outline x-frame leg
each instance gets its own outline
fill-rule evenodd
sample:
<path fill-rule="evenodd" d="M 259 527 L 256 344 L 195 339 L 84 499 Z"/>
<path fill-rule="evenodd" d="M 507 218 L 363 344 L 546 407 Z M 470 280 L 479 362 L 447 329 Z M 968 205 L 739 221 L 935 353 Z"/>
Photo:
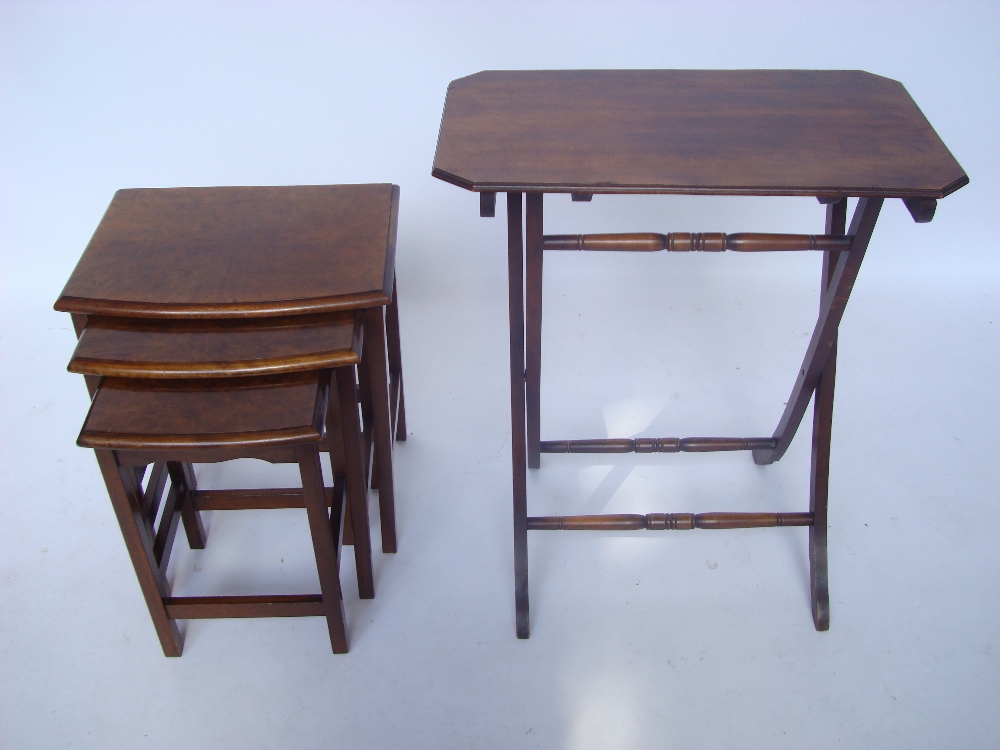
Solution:
<path fill-rule="evenodd" d="M 796 432 L 811 398 L 815 395 L 810 488 L 810 574 L 813 617 L 817 630 L 829 629 L 829 606 L 827 560 L 827 518 L 829 461 L 838 328 L 883 203 L 881 198 L 860 198 L 851 222 L 849 250 L 825 250 L 819 316 L 793 391 L 770 443 L 752 451 L 757 464 L 770 464 L 783 456 Z M 521 193 L 508 193 L 508 251 L 511 393 L 516 626 L 519 639 L 529 637 L 527 533 L 526 468 L 538 468 L 540 455 L 540 396 L 543 232 L 542 193 L 527 193 L 523 236 Z M 847 203 L 846 198 L 827 205 L 826 235 L 844 235 Z"/>

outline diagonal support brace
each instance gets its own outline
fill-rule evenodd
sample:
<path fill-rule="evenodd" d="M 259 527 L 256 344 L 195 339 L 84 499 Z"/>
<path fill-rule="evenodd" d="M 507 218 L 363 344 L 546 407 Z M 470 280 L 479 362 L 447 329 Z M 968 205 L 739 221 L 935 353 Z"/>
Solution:
<path fill-rule="evenodd" d="M 754 463 L 765 465 L 778 461 L 787 450 L 800 424 L 836 339 L 839 326 L 883 203 L 883 198 L 860 198 L 848 234 L 854 238 L 848 251 L 841 253 L 829 286 L 824 295 L 818 320 L 792 392 L 773 436 L 776 442 L 774 448 L 753 450 Z"/>

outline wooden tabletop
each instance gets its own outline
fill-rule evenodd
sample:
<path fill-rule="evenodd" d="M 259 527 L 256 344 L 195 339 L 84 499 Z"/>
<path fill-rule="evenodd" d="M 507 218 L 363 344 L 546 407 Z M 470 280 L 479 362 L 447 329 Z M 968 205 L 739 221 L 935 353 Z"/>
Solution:
<path fill-rule="evenodd" d="M 131 450 L 183 448 L 193 446 L 223 448 L 244 444 L 261 448 L 321 441 L 329 383 L 329 371 L 311 371 L 271 377 L 209 380 L 168 380 L 105 378 L 95 397 L 77 442 L 80 447 Z"/>
<path fill-rule="evenodd" d="M 968 178 L 900 82 L 859 71 L 742 70 L 611 70 L 603 71 L 486 71 L 453 81 L 449 86 L 432 174 L 469 190 L 483 191 L 852 196 L 941 198 L 968 183 Z"/>
<path fill-rule="evenodd" d="M 387 305 L 391 299 L 399 192 L 397 185 L 367 185 L 131 189 L 118 191 L 56 304 L 55 310 L 74 313 L 115 315 L 126 317 L 216 318 L 314 313 Z"/>
<path fill-rule="evenodd" d="M 202 378 L 280 374 L 297 371 L 331 369 L 360 363 L 363 312 L 340 312 L 324 314 L 243 319 L 187 320 L 91 316 L 81 336 L 68 371 L 86 375 L 134 378 Z"/>

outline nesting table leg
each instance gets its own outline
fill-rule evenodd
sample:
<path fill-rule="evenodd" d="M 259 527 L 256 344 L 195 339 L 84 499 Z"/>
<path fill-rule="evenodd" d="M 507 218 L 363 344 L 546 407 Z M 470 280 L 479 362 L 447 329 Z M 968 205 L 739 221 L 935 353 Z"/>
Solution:
<path fill-rule="evenodd" d="M 384 396 L 389 393 L 389 376 L 386 357 L 386 340 L 384 311 L 381 306 L 367 309 L 365 330 L 366 338 L 365 346 L 369 348 L 368 368 L 371 381 L 371 395 L 376 469 L 378 474 L 380 520 L 383 552 L 394 553 L 397 549 L 395 522 L 391 423 L 388 399 Z"/>
<path fill-rule="evenodd" d="M 350 366 L 335 369 L 345 455 L 347 486 L 360 599 L 374 599 L 374 589 L 369 521 L 368 516 L 368 490 L 359 437 L 361 433 L 358 406 L 357 389 L 354 370 Z"/>
<path fill-rule="evenodd" d="M 297 447 L 297 453 L 305 503 L 314 548 L 322 595 L 323 607 L 327 620 L 333 653 L 348 653 L 348 645 L 342 592 L 340 584 L 337 548 L 339 532 L 339 523 L 335 531 L 331 526 L 331 515 L 339 517 L 341 510 L 339 499 L 335 496 L 329 516 L 327 509 L 318 450 L 314 444 Z"/>
<path fill-rule="evenodd" d="M 397 281 L 394 275 L 391 303 L 386 308 L 386 333 L 387 337 L 390 381 L 390 409 L 393 410 L 396 441 L 406 441 L 405 407 L 401 355 L 398 304 Z"/>
<path fill-rule="evenodd" d="M 142 499 L 135 490 L 136 483 L 130 482 L 127 489 L 122 477 L 122 471 L 132 472 L 131 467 L 121 468 L 112 450 L 95 450 L 96 456 L 131 559 L 165 656 L 174 657 L 182 655 L 182 640 L 174 622 L 169 618 L 163 601 L 169 594 L 169 586 L 157 562 L 153 548 L 153 540 L 150 536 L 143 512 Z"/>
<path fill-rule="evenodd" d="M 189 545 L 191 549 L 205 549 L 205 530 L 199 513 L 194 506 L 193 499 L 197 484 L 192 464 L 185 462 L 168 462 L 167 467 L 172 483 L 176 485 L 180 494 L 179 498 L 181 517 L 185 530 Z"/>
<path fill-rule="evenodd" d="M 527 464 L 525 416 L 524 321 L 523 249 L 522 226 L 522 194 L 510 191 L 507 195 L 510 355 L 513 499 L 516 626 L 517 637 L 524 639 L 530 636 L 529 612 L 526 476 Z"/>

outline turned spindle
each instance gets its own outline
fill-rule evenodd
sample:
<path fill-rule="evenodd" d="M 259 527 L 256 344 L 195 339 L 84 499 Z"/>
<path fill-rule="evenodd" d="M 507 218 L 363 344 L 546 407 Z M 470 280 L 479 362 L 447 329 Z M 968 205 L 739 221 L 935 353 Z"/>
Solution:
<path fill-rule="evenodd" d="M 698 514 L 688 513 L 612 514 L 598 515 L 528 517 L 528 530 L 590 530 L 623 531 L 646 529 L 651 530 L 672 530 L 754 528 L 790 526 L 810 526 L 813 522 L 813 514 L 808 512 L 780 513 L 711 512 Z"/>
<path fill-rule="evenodd" d="M 767 449 L 773 449 L 776 443 L 774 438 L 767 437 L 741 438 L 703 437 L 672 438 L 640 438 L 630 439 L 624 438 L 540 441 L 540 453 L 662 453 L 731 451 Z"/>
<path fill-rule="evenodd" d="M 550 235 L 543 237 L 543 250 L 554 250 L 648 252 L 668 251 L 673 252 L 721 252 L 726 251 L 747 252 L 798 251 L 834 251 L 849 250 L 852 239 L 849 235 L 813 235 L 746 233 L 731 234 L 719 233 L 631 233 L 625 234 Z"/>

